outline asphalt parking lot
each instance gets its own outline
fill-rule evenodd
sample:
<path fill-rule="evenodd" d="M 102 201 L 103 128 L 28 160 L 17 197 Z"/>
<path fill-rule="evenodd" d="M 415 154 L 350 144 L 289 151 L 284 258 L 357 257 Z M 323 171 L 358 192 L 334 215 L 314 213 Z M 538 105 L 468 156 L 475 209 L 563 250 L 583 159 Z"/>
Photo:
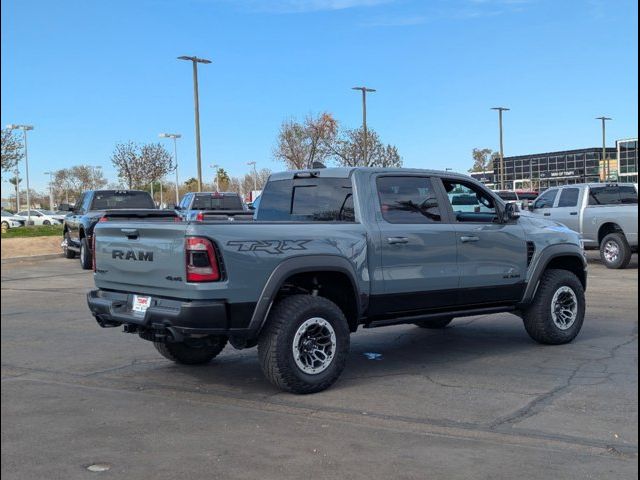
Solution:
<path fill-rule="evenodd" d="M 262 377 L 255 350 L 237 351 L 229 347 L 208 366 L 193 367 L 177 366 L 160 357 L 151 344 L 115 329 L 100 329 L 87 311 L 84 294 L 92 285 L 91 273 L 81 271 L 76 262 L 60 259 L 2 266 L 2 474 L 4 479 L 167 478 L 358 478 L 367 479 L 390 478 L 637 478 L 638 468 L 638 261 L 635 255 L 629 270 L 609 271 L 593 260 L 590 265 L 587 315 L 582 332 L 572 344 L 552 347 L 532 343 L 518 318 L 506 314 L 460 319 L 443 331 L 427 331 L 410 325 L 359 331 L 352 339 L 352 352 L 343 376 L 331 390 L 309 396 L 296 396 L 278 391 Z M 92 473 L 87 466 L 106 463 L 106 472 Z"/>

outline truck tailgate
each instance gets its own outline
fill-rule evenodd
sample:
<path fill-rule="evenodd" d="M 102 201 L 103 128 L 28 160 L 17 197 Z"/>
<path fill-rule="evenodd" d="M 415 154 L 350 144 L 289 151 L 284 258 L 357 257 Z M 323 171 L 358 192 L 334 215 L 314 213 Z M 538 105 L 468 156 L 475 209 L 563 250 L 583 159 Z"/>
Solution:
<path fill-rule="evenodd" d="M 187 223 L 169 221 L 161 222 L 129 222 L 116 220 L 98 223 L 95 230 L 95 238 L 96 286 L 106 282 L 120 285 L 121 289 L 143 292 L 150 289 L 157 290 L 173 290 L 184 287 L 185 275 L 185 238 Z"/>

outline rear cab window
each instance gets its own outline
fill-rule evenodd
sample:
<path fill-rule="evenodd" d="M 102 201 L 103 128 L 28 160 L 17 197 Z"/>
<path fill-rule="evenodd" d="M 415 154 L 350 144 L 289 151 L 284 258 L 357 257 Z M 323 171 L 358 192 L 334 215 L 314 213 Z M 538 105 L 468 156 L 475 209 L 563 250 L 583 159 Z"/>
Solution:
<path fill-rule="evenodd" d="M 239 195 L 228 195 L 212 193 L 208 193 L 204 194 L 196 194 L 192 206 L 192 210 L 242 210 L 243 208 L 242 201 Z"/>
<path fill-rule="evenodd" d="M 432 223 L 441 221 L 441 211 L 432 181 L 429 177 L 409 176 L 384 176 L 377 179 L 377 187 L 381 211 L 383 219 L 390 223 L 410 224 L 421 223 Z"/>
<path fill-rule="evenodd" d="M 99 191 L 94 193 L 91 205 L 91 210 L 122 209 L 155 209 L 155 205 L 149 193 L 141 191 Z"/>
<path fill-rule="evenodd" d="M 306 222 L 310 221 L 339 222 L 355 222 L 352 186 L 350 178 L 320 178 L 309 178 L 278 180 L 268 182 L 260 198 L 260 207 L 257 211 L 256 220 L 261 221 L 295 221 Z"/>

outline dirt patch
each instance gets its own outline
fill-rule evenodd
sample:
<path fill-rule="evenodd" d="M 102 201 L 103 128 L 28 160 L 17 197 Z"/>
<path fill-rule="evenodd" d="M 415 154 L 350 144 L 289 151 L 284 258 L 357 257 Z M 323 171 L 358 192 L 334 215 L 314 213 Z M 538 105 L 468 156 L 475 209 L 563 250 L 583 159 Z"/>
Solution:
<path fill-rule="evenodd" d="M 43 237 L 2 238 L 1 242 L 1 246 L 0 250 L 2 259 L 24 256 L 28 256 L 50 254 L 61 253 L 61 245 L 62 238 L 57 236 L 46 236 Z"/>

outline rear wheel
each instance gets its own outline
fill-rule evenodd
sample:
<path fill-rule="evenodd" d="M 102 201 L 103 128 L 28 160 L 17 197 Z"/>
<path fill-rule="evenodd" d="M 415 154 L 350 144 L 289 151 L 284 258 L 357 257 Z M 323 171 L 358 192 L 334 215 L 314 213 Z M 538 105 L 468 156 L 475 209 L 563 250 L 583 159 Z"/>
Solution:
<path fill-rule="evenodd" d="M 227 338 L 223 336 L 211 336 L 197 342 L 189 343 L 158 343 L 154 342 L 154 346 L 162 356 L 176 363 L 188 365 L 193 365 L 209 363 L 214 358 L 223 350 L 227 342 Z"/>
<path fill-rule="evenodd" d="M 48 220 L 44 220 L 43 223 L 43 225 L 47 225 L 45 226 L 51 225 L 51 222 Z"/>
<path fill-rule="evenodd" d="M 73 250 L 69 249 L 70 241 L 70 237 L 68 232 L 65 232 L 63 242 L 63 253 L 66 259 L 71 259 L 75 258 L 76 254 Z"/>
<path fill-rule="evenodd" d="M 82 269 L 88 270 L 92 268 L 92 261 L 91 254 L 86 237 L 82 237 L 80 241 L 80 254 L 79 258 Z"/>
<path fill-rule="evenodd" d="M 454 317 L 443 317 L 439 318 L 431 319 L 419 321 L 414 323 L 417 326 L 421 328 L 432 329 L 441 329 L 446 327 L 453 321 Z"/>
<path fill-rule="evenodd" d="M 1 224 L 1 228 L 3 232 L 7 231 L 10 227 L 8 222 L 4 221 Z"/>
<path fill-rule="evenodd" d="M 600 247 L 600 253 L 601 259 L 606 267 L 610 269 L 623 269 L 627 267 L 631 259 L 632 251 L 623 233 L 616 232 L 618 233 L 611 233 L 604 237 Z"/>
<path fill-rule="evenodd" d="M 268 323 L 260 336 L 258 343 L 258 352 L 263 374 L 276 386 L 291 393 L 303 394 L 319 392 L 331 386 L 338 378 L 345 366 L 350 344 L 350 334 L 347 320 L 338 306 L 326 298 L 309 295 L 294 295 L 283 299 L 274 307 L 268 318 Z"/>
<path fill-rule="evenodd" d="M 542 344 L 563 344 L 572 341 L 577 335 L 582 327 L 585 311 L 585 296 L 582 284 L 575 274 L 566 270 L 550 269 L 544 273 L 533 301 L 531 305 L 523 311 L 523 317 L 525 329 L 532 339 Z"/>

